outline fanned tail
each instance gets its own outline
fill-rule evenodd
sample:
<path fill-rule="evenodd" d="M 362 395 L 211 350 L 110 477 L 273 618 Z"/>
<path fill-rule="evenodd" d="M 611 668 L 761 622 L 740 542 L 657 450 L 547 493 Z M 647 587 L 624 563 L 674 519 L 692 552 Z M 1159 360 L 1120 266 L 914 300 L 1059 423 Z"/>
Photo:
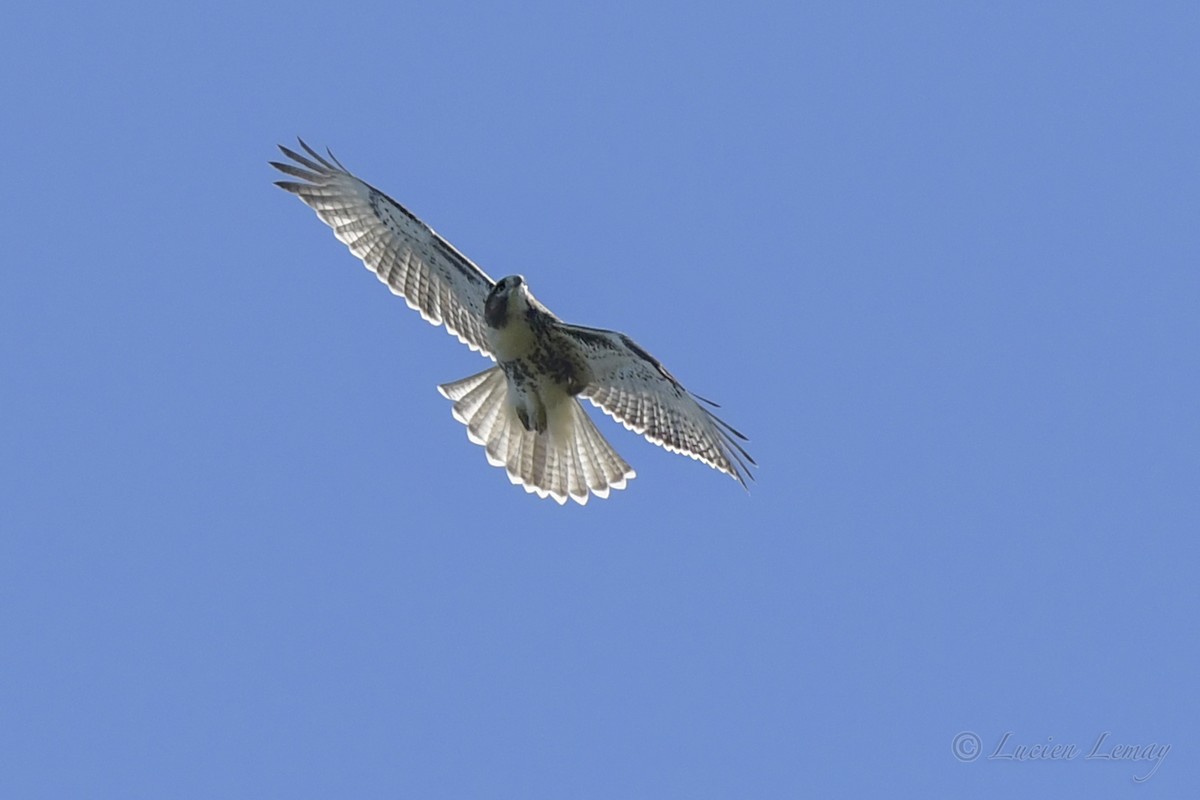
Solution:
<path fill-rule="evenodd" d="M 505 467 L 510 480 L 542 498 L 551 497 L 561 505 L 569 498 L 584 505 L 591 493 L 605 499 L 612 489 L 623 489 L 636 473 L 606 441 L 578 401 L 570 396 L 548 410 L 547 430 L 542 433 L 526 430 L 508 400 L 508 388 L 504 372 L 498 367 L 492 367 L 478 374 L 438 387 L 442 395 L 453 401 L 453 416 L 466 426 L 469 440 L 484 446 L 489 464 Z"/>

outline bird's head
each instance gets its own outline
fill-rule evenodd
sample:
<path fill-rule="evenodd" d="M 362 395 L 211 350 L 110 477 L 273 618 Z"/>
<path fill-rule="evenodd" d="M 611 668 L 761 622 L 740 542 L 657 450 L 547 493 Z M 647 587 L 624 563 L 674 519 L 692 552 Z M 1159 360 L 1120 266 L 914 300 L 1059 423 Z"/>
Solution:
<path fill-rule="evenodd" d="M 511 275 L 500 280 L 494 285 L 486 299 L 484 311 L 485 322 L 492 328 L 501 328 L 506 324 L 510 316 L 522 314 L 529 306 L 531 297 L 522 275 Z"/>

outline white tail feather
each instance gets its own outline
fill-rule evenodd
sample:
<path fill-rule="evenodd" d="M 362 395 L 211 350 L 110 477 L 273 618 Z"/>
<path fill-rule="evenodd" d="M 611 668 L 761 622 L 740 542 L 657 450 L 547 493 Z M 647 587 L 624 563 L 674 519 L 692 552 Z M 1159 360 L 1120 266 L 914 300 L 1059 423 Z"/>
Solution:
<path fill-rule="evenodd" d="M 637 474 L 606 441 L 578 401 L 572 396 L 547 409 L 547 429 L 541 434 L 525 429 L 508 399 L 507 379 L 500 367 L 493 367 L 478 374 L 438 387 L 440 392 L 454 403 L 452 415 L 466 426 L 469 440 L 484 447 L 489 464 L 505 467 L 511 481 L 542 498 L 551 497 L 561 505 L 569 498 L 584 505 L 591 493 L 606 499 L 612 489 L 621 489 Z"/>

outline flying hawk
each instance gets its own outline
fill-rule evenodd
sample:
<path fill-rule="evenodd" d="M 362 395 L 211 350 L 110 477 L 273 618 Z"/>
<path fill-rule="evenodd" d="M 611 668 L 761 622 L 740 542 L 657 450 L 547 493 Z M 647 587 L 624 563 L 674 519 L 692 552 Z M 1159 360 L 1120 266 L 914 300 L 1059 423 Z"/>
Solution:
<path fill-rule="evenodd" d="M 305 156 L 281 145 L 280 149 L 293 163 L 270 162 L 276 169 L 300 181 L 277 181 L 279 187 L 298 196 L 378 278 L 430 323 L 443 326 L 467 346 L 494 360 L 497 366 L 438 388 L 453 404 L 453 416 L 465 425 L 470 440 L 485 447 L 488 462 L 505 468 L 511 481 L 539 497 L 585 504 L 590 493 L 605 499 L 612 489 L 622 489 L 636 473 L 600 434 L 576 397 L 585 398 L 630 429 L 670 451 L 689 456 L 733 477 L 745 488 L 752 459 L 739 442 L 747 439 L 700 403 L 717 405 L 689 393 L 659 361 L 622 332 L 565 324 L 531 294 L 522 275 L 494 280 L 400 204 L 348 172 L 329 150 L 325 158 L 300 140 Z"/>

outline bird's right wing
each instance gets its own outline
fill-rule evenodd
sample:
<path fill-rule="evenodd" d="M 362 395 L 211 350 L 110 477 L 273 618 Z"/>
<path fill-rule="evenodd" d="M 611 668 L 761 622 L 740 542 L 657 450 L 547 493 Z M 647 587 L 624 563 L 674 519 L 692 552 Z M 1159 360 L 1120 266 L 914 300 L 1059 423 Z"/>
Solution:
<path fill-rule="evenodd" d="M 304 182 L 280 181 L 275 185 L 300 197 L 334 232 L 337 238 L 391 289 L 430 323 L 443 326 L 467 346 L 491 357 L 484 332 L 483 307 L 494 281 L 438 234 L 397 202 L 348 172 L 330 153 L 328 160 L 300 140 L 307 157 L 281 145 L 280 149 L 293 163 L 270 162 L 277 169 Z"/>

